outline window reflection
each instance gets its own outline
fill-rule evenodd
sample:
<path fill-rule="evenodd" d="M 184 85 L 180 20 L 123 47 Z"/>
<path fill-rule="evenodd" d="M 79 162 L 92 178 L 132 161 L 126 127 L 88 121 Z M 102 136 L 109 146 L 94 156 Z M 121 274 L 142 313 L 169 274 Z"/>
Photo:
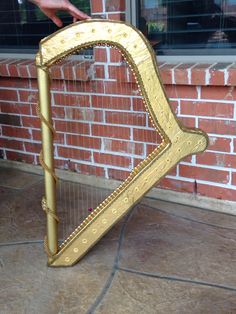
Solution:
<path fill-rule="evenodd" d="M 174 0 L 141 0 L 139 7 L 140 8 L 139 23 L 140 28 L 143 32 L 149 38 L 155 49 L 163 53 L 167 50 L 174 52 L 175 49 L 203 49 L 236 48 L 236 0 Z"/>
<path fill-rule="evenodd" d="M 5 48 L 9 49 L 12 48 L 16 49 L 23 48 L 37 48 L 40 40 L 58 29 L 34 4 L 27 0 L 0 0 L 0 48 Z M 90 0 L 72 0 L 71 2 L 82 10 L 89 14 L 90 14 Z M 59 14 L 65 25 L 72 23 L 72 17 L 62 12 Z"/>

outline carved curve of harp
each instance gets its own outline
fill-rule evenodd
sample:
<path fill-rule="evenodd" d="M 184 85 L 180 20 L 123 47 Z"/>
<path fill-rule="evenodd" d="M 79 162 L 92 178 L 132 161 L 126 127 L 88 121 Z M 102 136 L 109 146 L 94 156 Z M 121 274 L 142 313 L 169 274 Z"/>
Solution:
<path fill-rule="evenodd" d="M 200 130 L 185 128 L 178 122 L 170 107 L 158 74 L 156 58 L 149 43 L 142 34 L 133 27 L 122 22 L 105 20 L 88 20 L 74 24 L 59 31 L 41 41 L 40 48 L 36 58 L 38 73 L 40 112 L 42 130 L 43 152 L 41 160 L 45 173 L 45 198 L 43 202 L 43 208 L 47 214 L 47 240 L 46 245 L 48 252 L 48 265 L 53 266 L 70 266 L 74 264 L 119 220 L 123 217 L 132 206 L 136 203 L 183 158 L 189 155 L 204 151 L 208 143 L 207 135 Z M 162 138 L 162 143 L 130 172 L 129 177 L 89 215 L 58 248 L 57 239 L 56 192 L 56 179 L 54 167 L 53 146 L 53 130 L 50 104 L 49 79 L 48 68 L 66 56 L 80 49 L 95 45 L 106 44 L 113 47 L 117 47 L 122 53 L 132 69 L 143 97 L 146 108 L 153 125 Z"/>

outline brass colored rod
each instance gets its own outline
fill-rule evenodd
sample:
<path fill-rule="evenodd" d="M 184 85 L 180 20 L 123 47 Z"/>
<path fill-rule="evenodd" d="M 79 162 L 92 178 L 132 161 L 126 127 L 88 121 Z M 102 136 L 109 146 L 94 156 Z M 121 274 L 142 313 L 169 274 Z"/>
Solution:
<path fill-rule="evenodd" d="M 44 169 L 45 177 L 45 195 L 47 203 L 48 208 L 56 215 L 56 182 L 53 176 L 54 169 L 53 146 L 53 135 L 51 130 L 47 124 L 41 119 L 42 136 L 43 158 L 44 162 L 48 168 L 52 171 L 51 174 L 48 170 Z M 41 68 L 39 66 L 37 72 L 38 76 L 39 98 L 41 114 L 50 125 L 52 122 L 51 110 L 50 99 L 50 80 L 48 71 Z M 58 238 L 57 221 L 53 217 L 53 216 L 47 213 L 47 242 L 49 252 L 53 255 L 58 252 Z"/>

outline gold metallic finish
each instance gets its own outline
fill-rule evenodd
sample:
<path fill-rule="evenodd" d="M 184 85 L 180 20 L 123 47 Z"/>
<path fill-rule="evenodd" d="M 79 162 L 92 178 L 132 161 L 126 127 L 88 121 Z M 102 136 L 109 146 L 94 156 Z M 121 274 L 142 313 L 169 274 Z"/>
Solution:
<path fill-rule="evenodd" d="M 169 104 L 160 80 L 155 55 L 150 45 L 144 36 L 132 26 L 119 21 L 99 20 L 86 20 L 69 26 L 48 37 L 41 42 L 39 52 L 36 58 L 36 62 L 39 69 L 40 90 L 45 85 L 44 80 L 48 80 L 47 76 L 42 77 L 41 72 L 43 68 L 47 68 L 68 55 L 80 49 L 100 44 L 117 47 L 122 53 L 134 72 L 140 90 L 144 101 L 145 107 L 151 119 L 156 130 L 162 136 L 162 143 L 143 161 L 133 169 L 127 179 L 79 225 L 71 235 L 63 242 L 58 251 L 49 261 L 50 266 L 69 266 L 74 264 L 85 255 L 88 250 L 116 223 L 124 216 L 131 207 L 135 204 L 171 169 L 181 160 L 189 155 L 204 151 L 208 143 L 208 136 L 200 130 L 185 128 L 177 119 Z M 45 170 L 45 183 L 51 180 L 46 187 L 47 193 L 46 197 L 50 210 L 55 209 L 55 205 L 52 201 L 55 197 L 55 183 L 52 177 Z M 46 152 L 46 143 L 52 142 L 48 139 L 49 129 L 42 123 L 42 129 L 44 141 L 44 152 Z M 43 107 L 50 107 L 48 90 L 46 96 L 43 96 L 44 92 L 40 91 L 40 103 L 44 102 Z M 47 152 L 51 157 L 47 157 L 47 165 L 53 168 L 53 154 L 52 149 Z M 52 115 L 48 114 L 46 118 L 50 121 Z M 53 195 L 49 204 L 49 193 Z M 114 216 L 113 209 L 119 209 Z M 75 248 L 78 249 L 78 253 L 74 252 Z M 52 163 L 48 164 L 50 159 Z M 86 239 L 86 243 L 82 242 Z"/>
<path fill-rule="evenodd" d="M 56 181 L 54 175 L 54 166 L 53 143 L 53 134 L 52 130 L 49 126 L 52 120 L 51 115 L 50 94 L 49 77 L 48 72 L 41 68 L 37 69 L 38 78 L 39 92 L 39 96 L 40 110 L 41 114 L 48 123 L 45 123 L 43 119 L 41 119 L 42 137 L 43 156 L 43 160 L 47 168 L 52 171 L 47 171 L 46 168 L 44 172 L 45 178 L 45 198 L 42 205 L 46 204 L 47 208 L 47 246 L 50 253 L 52 256 L 58 252 L 57 228 L 56 209 L 56 190 L 55 192 Z"/>

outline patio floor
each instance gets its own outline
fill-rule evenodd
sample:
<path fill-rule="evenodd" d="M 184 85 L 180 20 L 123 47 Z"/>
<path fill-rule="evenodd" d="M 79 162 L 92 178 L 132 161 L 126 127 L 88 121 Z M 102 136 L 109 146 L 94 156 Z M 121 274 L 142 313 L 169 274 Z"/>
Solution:
<path fill-rule="evenodd" d="M 128 215 L 99 242 L 78 264 L 71 268 L 48 268 L 42 242 L 45 232 L 45 217 L 40 205 L 40 201 L 43 189 L 43 180 L 41 176 L 14 170 L 0 168 L 0 266 L 1 274 L 0 313 L 9 314 L 14 313 L 18 314 L 91 313 L 121 313 L 200 314 L 227 314 L 236 313 L 236 217 L 228 215 L 161 201 L 145 199 L 142 203 L 134 207 Z"/>

